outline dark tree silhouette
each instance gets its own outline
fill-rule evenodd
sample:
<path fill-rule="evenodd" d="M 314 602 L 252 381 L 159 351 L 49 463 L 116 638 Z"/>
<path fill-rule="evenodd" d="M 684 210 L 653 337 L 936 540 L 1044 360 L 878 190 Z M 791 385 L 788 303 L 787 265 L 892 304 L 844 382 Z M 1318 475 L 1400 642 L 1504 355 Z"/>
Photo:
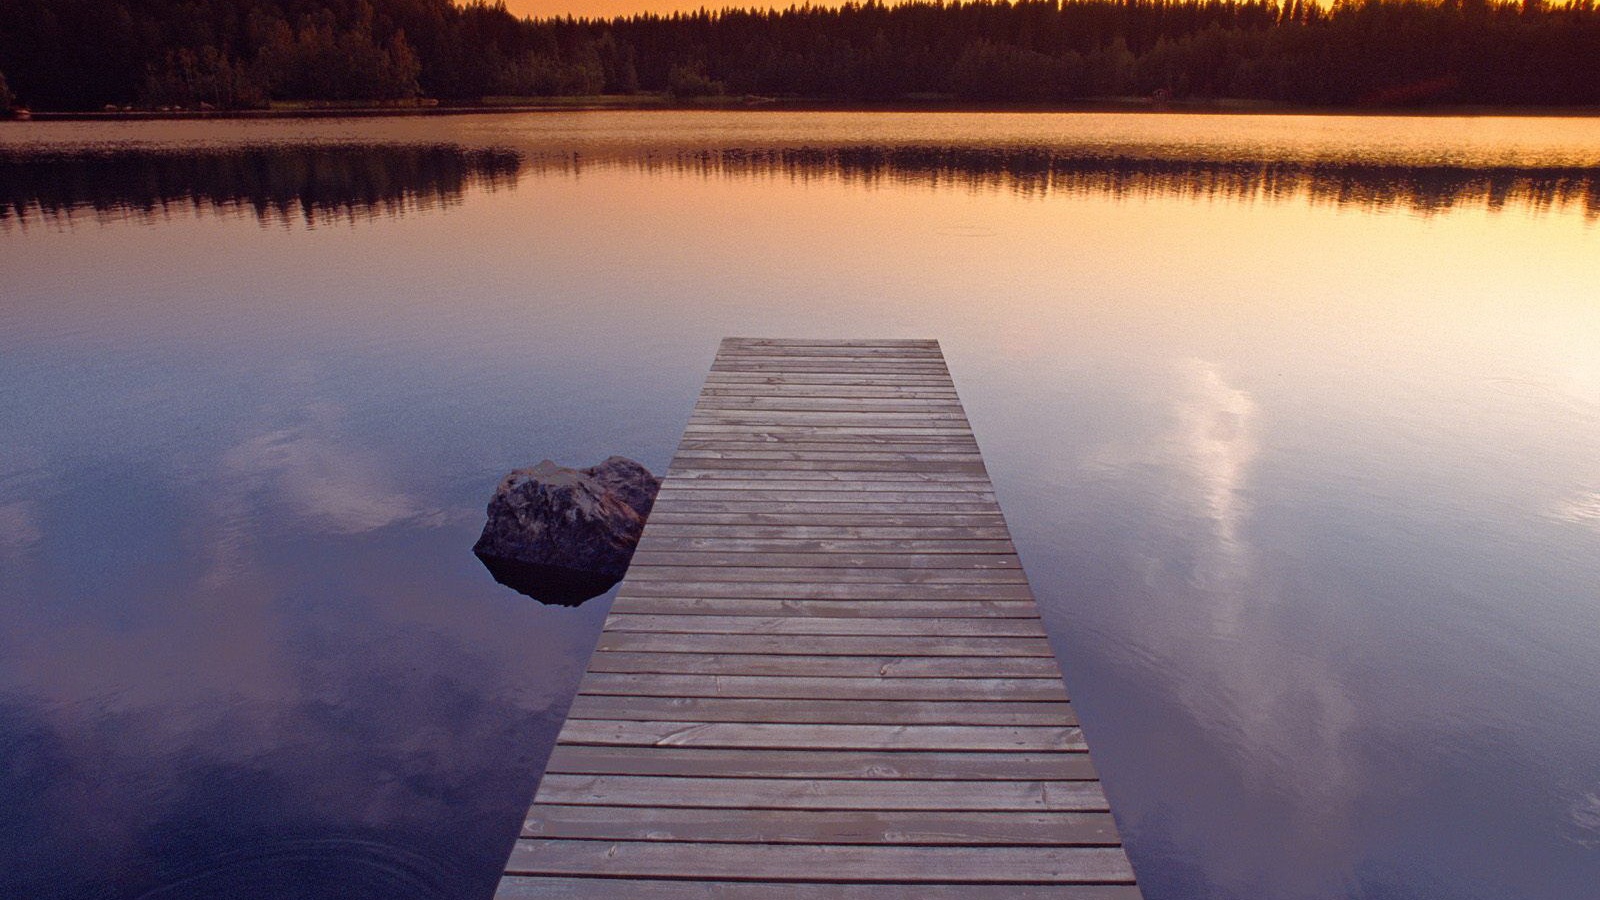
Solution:
<path fill-rule="evenodd" d="M 1600 14 L 1594 0 L 1552 5 L 1536 0 L 1336 0 L 1330 8 L 1305 0 L 920 0 L 891 6 L 878 3 L 623 17 L 609 20 L 517 19 L 499 3 L 403 0 L 0 0 L 0 64 L 20 99 L 39 108 L 91 109 L 110 104 L 246 107 L 277 100 L 395 101 L 421 94 L 449 101 L 476 101 L 486 96 L 659 92 L 682 96 L 724 93 L 853 101 L 940 97 L 980 102 L 1063 102 L 1108 97 L 1232 98 L 1287 104 L 1335 106 L 1419 106 L 1442 103 L 1517 106 L 1600 105 Z"/>

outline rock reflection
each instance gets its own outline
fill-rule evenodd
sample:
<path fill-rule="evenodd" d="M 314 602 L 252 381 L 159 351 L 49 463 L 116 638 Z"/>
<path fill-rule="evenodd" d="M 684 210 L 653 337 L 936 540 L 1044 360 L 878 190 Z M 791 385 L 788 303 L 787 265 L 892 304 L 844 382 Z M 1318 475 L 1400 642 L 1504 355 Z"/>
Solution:
<path fill-rule="evenodd" d="M 478 553 L 478 557 L 497 583 L 547 605 L 574 607 L 603 594 L 619 582 L 620 578 L 562 567 L 536 564 Z"/>
<path fill-rule="evenodd" d="M 111 149 L 56 152 L 0 151 L 0 223 L 68 220 L 86 210 L 102 220 L 127 215 L 152 219 L 185 208 L 249 211 L 261 222 L 319 224 L 396 215 L 457 203 L 469 189 L 495 189 L 514 185 L 522 159 L 516 152 L 445 145 L 349 145 L 301 144 L 190 150 Z"/>

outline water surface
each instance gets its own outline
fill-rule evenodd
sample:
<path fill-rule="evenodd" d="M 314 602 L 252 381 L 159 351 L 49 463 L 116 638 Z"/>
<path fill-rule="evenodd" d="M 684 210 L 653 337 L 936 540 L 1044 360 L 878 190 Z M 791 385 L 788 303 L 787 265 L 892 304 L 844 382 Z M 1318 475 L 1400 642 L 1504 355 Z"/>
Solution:
<path fill-rule="evenodd" d="M 549 609 L 494 583 L 470 553 L 490 490 L 506 470 L 547 458 L 582 466 L 619 452 L 664 469 L 722 335 L 939 337 L 978 435 L 1149 898 L 1578 898 L 1600 876 L 1600 238 L 1600 121 L 1559 119 L 630 112 L 276 122 L 0 123 L 0 731 L 0 894 L 35 897 L 488 897 L 610 600 Z"/>

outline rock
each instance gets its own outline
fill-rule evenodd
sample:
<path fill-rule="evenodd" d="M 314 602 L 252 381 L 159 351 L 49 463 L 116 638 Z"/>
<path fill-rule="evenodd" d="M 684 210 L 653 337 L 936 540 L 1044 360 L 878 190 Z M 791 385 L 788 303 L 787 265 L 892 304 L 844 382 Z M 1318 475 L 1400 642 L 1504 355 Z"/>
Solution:
<path fill-rule="evenodd" d="M 497 581 L 543 601 L 572 606 L 608 589 L 625 573 L 661 482 L 639 463 L 615 455 L 587 470 L 567 468 L 546 460 L 531 468 L 514 470 L 503 478 L 488 506 L 488 520 L 473 550 Z"/>

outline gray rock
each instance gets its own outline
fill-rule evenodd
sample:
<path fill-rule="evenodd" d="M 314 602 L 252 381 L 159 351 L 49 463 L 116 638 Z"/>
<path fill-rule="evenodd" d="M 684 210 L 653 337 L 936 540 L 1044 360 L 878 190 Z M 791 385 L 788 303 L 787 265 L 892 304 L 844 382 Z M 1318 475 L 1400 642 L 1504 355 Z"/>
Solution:
<path fill-rule="evenodd" d="M 474 551 L 500 582 L 547 602 L 568 603 L 601 593 L 624 575 L 661 482 L 644 467 L 628 458 L 613 456 L 596 466 L 584 469 L 564 468 L 547 459 L 534 467 L 512 471 L 502 480 L 488 506 L 488 518 Z"/>

